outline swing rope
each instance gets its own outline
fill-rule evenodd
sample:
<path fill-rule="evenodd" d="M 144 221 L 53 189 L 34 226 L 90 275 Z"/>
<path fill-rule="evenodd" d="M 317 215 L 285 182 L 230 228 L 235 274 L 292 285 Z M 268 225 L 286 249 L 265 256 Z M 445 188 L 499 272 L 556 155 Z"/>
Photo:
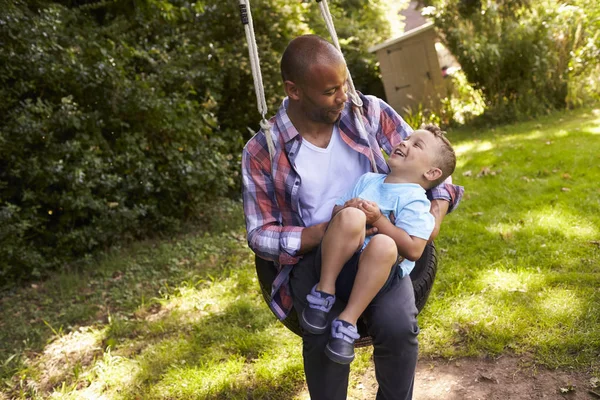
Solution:
<path fill-rule="evenodd" d="M 258 110 L 262 117 L 260 125 L 265 135 L 270 158 L 272 161 L 275 151 L 271 131 L 271 125 L 266 116 L 268 110 L 265 97 L 262 76 L 253 23 L 249 0 L 240 0 L 239 3 L 241 19 L 245 29 L 247 44 L 248 44 L 249 56 L 257 101 Z"/>
<path fill-rule="evenodd" d="M 348 93 L 353 105 L 353 113 L 356 125 L 359 131 L 359 135 L 369 143 L 370 160 L 372 171 L 376 173 L 378 172 L 372 148 L 371 138 L 367 133 L 364 123 L 362 109 L 363 103 L 356 91 L 349 69 L 347 67 L 347 72 L 348 76 L 347 80 L 348 86 Z M 331 14 L 326 0 L 316 0 L 319 5 L 320 10 L 334 45 L 343 55 Z"/>
<path fill-rule="evenodd" d="M 258 110 L 262 117 L 260 124 L 266 138 L 270 159 L 272 160 L 275 152 L 271 130 L 271 124 L 266 118 L 267 108 L 261 71 L 250 6 L 250 0 L 239 0 L 240 13 L 242 22 L 244 26 L 248 45 L 249 55 L 255 90 L 257 101 Z M 367 134 L 362 115 L 362 110 L 363 102 L 357 93 L 349 70 L 346 67 L 348 75 L 347 81 L 348 85 L 348 93 L 352 103 L 353 115 L 361 137 L 369 143 L 370 161 L 373 172 L 377 172 L 377 168 L 372 149 L 374 139 Z M 338 50 L 342 53 L 335 27 L 326 0 L 316 0 L 319 5 L 320 10 L 334 45 Z"/>

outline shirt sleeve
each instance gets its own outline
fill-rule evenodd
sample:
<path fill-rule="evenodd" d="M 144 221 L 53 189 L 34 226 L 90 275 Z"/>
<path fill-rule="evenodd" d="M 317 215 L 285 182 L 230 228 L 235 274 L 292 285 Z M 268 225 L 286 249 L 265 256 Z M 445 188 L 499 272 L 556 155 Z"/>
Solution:
<path fill-rule="evenodd" d="M 394 147 L 402 141 L 406 139 L 412 134 L 413 130 L 395 110 L 391 106 L 381 99 L 374 96 L 363 96 L 363 102 L 367 107 L 367 114 L 371 124 L 372 131 L 375 132 L 377 142 L 386 154 L 390 155 Z"/>
<path fill-rule="evenodd" d="M 402 209 L 397 211 L 398 215 L 396 216 L 395 225 L 406 232 L 411 236 L 418 237 L 425 240 L 429 239 L 434 228 L 435 224 L 435 220 L 433 216 L 430 212 L 430 208 L 431 204 L 427 198 L 413 200 L 406 204 Z"/>
<path fill-rule="evenodd" d="M 249 246 L 258 256 L 264 259 L 278 262 L 282 265 L 296 264 L 299 259 L 296 255 L 300 248 L 301 242 L 301 235 L 304 228 L 299 226 L 282 226 L 281 213 L 276 201 L 273 182 L 271 176 L 269 155 L 261 154 L 262 158 L 252 154 L 245 148 L 242 155 L 242 180 L 243 202 L 247 232 L 247 238 Z"/>
<path fill-rule="evenodd" d="M 439 185 L 431 189 L 427 193 L 427 195 L 430 200 L 445 200 L 449 202 L 449 206 L 448 213 L 452 212 L 459 204 L 463 196 L 464 192 L 464 187 L 452 184 L 452 178 L 450 175 L 446 180 Z"/>

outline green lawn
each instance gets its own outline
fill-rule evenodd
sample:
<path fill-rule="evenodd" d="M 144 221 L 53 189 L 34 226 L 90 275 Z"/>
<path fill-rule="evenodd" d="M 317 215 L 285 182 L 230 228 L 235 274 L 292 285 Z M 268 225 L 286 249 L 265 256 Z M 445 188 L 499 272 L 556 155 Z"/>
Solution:
<path fill-rule="evenodd" d="M 226 204 L 215 215 L 211 233 L 188 234 L 174 239 L 142 242 L 111 252 L 83 272 L 73 270 L 0 296 L 0 399 L 19 398 L 192 399 L 294 398 L 304 386 L 300 340 L 275 320 L 261 298 L 253 267 L 253 255 L 246 245 L 240 204 Z M 445 220 L 437 245 L 440 252 L 439 273 L 430 300 L 420 317 L 422 357 L 436 356 L 451 357 L 518 354 L 540 365 L 586 369 L 600 376 L 600 157 L 600 111 L 588 109 L 562 113 L 531 122 L 489 130 L 458 130 L 448 134 L 460 157 L 454 181 L 466 187 L 466 194 L 459 209 Z M 353 367 L 353 381 L 370 365 L 369 349 L 361 349 Z"/>

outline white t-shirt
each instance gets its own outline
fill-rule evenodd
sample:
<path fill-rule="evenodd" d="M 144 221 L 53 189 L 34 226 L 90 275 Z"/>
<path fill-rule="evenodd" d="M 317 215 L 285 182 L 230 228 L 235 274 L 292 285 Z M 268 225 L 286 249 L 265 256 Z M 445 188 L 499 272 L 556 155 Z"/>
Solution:
<path fill-rule="evenodd" d="M 370 170 L 369 160 L 363 155 L 353 150 L 342 140 L 338 128 L 334 126 L 330 142 L 326 148 L 320 148 L 303 139 L 301 146 L 295 161 L 295 167 L 301 179 L 301 184 L 299 190 L 299 196 L 301 215 L 305 226 L 310 226 L 330 220 L 335 201 L 354 186 L 359 177 Z"/>

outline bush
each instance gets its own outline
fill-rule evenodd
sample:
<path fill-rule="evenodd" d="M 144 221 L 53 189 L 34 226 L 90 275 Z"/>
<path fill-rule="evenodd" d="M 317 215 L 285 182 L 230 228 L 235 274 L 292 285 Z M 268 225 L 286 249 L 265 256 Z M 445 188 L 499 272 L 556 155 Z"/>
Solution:
<path fill-rule="evenodd" d="M 81 258 L 120 241 L 177 229 L 182 221 L 195 216 L 213 198 L 224 195 L 239 197 L 239 160 L 243 143 L 250 137 L 245 127 L 259 125 L 244 32 L 239 20 L 237 0 L 128 0 L 120 1 L 60 0 L 16 0 L 0 6 L 0 147 L 0 284 L 17 279 L 41 276 L 50 269 Z M 289 40 L 299 34 L 311 32 L 305 23 L 313 18 L 316 5 L 284 0 L 253 1 L 254 21 L 268 106 L 274 113 L 283 98 L 278 59 Z M 374 63 L 361 56 L 378 36 L 369 32 L 384 32 L 382 24 L 373 27 L 358 24 L 360 41 L 347 37 L 357 17 L 371 14 L 369 21 L 376 20 L 376 13 L 358 3 L 333 9 L 343 42 L 357 45 L 348 52 L 352 61 L 373 76 Z"/>
<path fill-rule="evenodd" d="M 1 35 L 5 40 L 0 51 L 2 90 L 0 145 L 0 224 L 0 280 L 32 276 L 128 237 L 141 237 L 147 232 L 173 229 L 194 210 L 195 205 L 215 195 L 224 194 L 234 186 L 235 159 L 231 156 L 238 133 L 218 130 L 214 104 L 206 103 L 206 94 L 198 95 L 198 88 L 205 89 L 200 77 L 205 71 L 193 68 L 183 55 L 174 56 L 169 50 L 177 30 L 163 18 L 155 23 L 148 17 L 157 14 L 152 10 L 142 10 L 148 18 L 128 21 L 116 16 L 110 24 L 99 24 L 98 19 L 111 19 L 106 9 L 100 14 L 49 3 L 38 9 L 17 3 L 2 15 Z"/>
<path fill-rule="evenodd" d="M 576 103 L 568 97 L 577 96 L 570 86 L 576 73 L 589 76 L 590 65 L 598 65 L 597 46 L 600 39 L 597 34 L 597 9 L 595 18 L 585 13 L 593 7 L 582 4 L 563 5 L 550 0 L 530 1 L 517 0 L 484 2 L 460 0 L 441 0 L 433 2 L 438 8 L 429 10 L 446 43 L 460 63 L 469 81 L 484 94 L 488 117 L 498 121 L 534 116 L 565 107 L 568 103 Z M 577 61 L 581 52 L 585 53 L 585 60 L 591 62 L 585 66 Z M 581 67 L 577 73 L 575 63 Z"/>

